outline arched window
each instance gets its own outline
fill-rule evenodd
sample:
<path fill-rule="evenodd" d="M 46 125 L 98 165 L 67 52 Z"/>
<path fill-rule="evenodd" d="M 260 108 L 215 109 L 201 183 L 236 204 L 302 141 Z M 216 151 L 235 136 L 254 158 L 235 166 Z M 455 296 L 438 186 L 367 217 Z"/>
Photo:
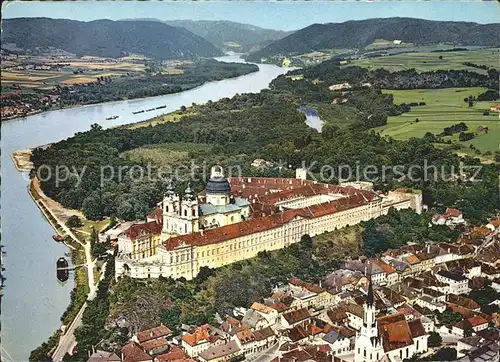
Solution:
<path fill-rule="evenodd" d="M 192 212 L 192 216 L 196 216 L 196 211 L 193 207 Z"/>
<path fill-rule="evenodd" d="M 184 216 L 187 216 L 187 211 L 185 208 L 184 212 Z"/>
<path fill-rule="evenodd" d="M 169 212 L 169 208 L 168 204 L 165 208 L 165 211 L 168 212 Z"/>

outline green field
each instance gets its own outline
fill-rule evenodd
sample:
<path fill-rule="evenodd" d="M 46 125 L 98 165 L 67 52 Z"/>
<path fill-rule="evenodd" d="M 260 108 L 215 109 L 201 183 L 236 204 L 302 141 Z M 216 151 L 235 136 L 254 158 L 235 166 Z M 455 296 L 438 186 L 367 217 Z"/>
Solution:
<path fill-rule="evenodd" d="M 500 127 L 499 113 L 490 112 L 488 116 L 483 115 L 483 110 L 489 110 L 490 104 L 496 102 L 476 102 L 471 109 L 463 99 L 470 95 L 478 95 L 486 90 L 486 88 L 449 88 L 435 90 L 429 89 L 407 90 L 383 90 L 384 93 L 390 93 L 394 95 L 394 102 L 397 104 L 415 102 L 426 102 L 425 106 L 412 107 L 411 111 L 395 117 L 389 117 L 387 125 L 376 128 L 383 135 L 387 135 L 397 139 L 408 139 L 412 137 L 422 137 L 428 132 L 435 134 L 441 133 L 444 128 L 463 121 L 468 127 L 470 132 L 478 133 L 475 138 L 466 142 L 458 142 L 458 134 L 447 138 L 459 144 L 467 147 L 471 144 L 481 151 L 499 151 Z M 479 126 L 488 127 L 488 133 L 477 131 Z"/>
<path fill-rule="evenodd" d="M 135 163 L 150 163 L 154 166 L 161 167 L 165 167 L 176 166 L 186 161 L 188 161 L 191 153 L 203 152 L 209 150 L 211 147 L 205 144 L 185 143 L 168 143 L 164 144 L 151 145 L 137 148 L 122 153 L 120 156 Z"/>
<path fill-rule="evenodd" d="M 464 65 L 463 62 L 469 62 L 480 65 L 485 65 L 491 68 L 500 68 L 500 48 L 492 48 L 488 49 L 450 52 L 428 52 L 406 53 L 351 61 L 350 65 L 354 65 L 372 69 L 384 68 L 393 71 L 399 71 L 414 68 L 418 71 L 451 70 L 459 70 L 461 69 L 475 71 L 479 73 L 486 74 L 485 70 Z"/>

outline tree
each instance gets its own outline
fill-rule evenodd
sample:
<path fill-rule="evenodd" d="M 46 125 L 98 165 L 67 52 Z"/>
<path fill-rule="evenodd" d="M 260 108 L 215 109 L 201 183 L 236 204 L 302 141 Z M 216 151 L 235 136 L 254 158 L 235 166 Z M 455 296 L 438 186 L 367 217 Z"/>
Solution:
<path fill-rule="evenodd" d="M 301 246 L 308 249 L 311 249 L 313 245 L 313 242 L 311 237 L 309 234 L 305 234 L 301 236 L 300 244 Z"/>
<path fill-rule="evenodd" d="M 438 350 L 434 355 L 427 357 L 428 359 L 429 357 L 429 361 L 455 361 L 457 358 L 457 350 L 454 348 L 449 347 L 445 347 Z"/>
<path fill-rule="evenodd" d="M 446 309 L 446 310 L 439 314 L 438 313 L 438 317 L 439 323 L 444 325 L 457 323 L 463 320 L 463 318 L 460 314 L 455 312 L 449 308 Z"/>
<path fill-rule="evenodd" d="M 180 108 L 180 109 L 182 113 L 186 112 L 187 109 L 186 106 L 182 105 Z"/>
<path fill-rule="evenodd" d="M 212 269 L 206 266 L 202 266 L 199 270 L 198 274 L 196 276 L 196 282 L 199 286 L 201 284 L 213 275 L 215 274 L 215 271 Z"/>
<path fill-rule="evenodd" d="M 130 202 L 126 201 L 124 201 L 118 206 L 117 210 L 117 214 L 118 218 L 126 220 L 133 220 L 135 216 L 134 209 L 134 208 Z"/>
<path fill-rule="evenodd" d="M 442 343 L 442 337 L 437 333 L 432 331 L 432 332 L 429 333 L 428 344 L 429 347 L 439 347 Z"/>
<path fill-rule="evenodd" d="M 66 226 L 67 226 L 70 228 L 74 228 L 82 226 L 83 224 L 79 217 L 76 215 L 71 215 L 66 222 Z"/>
<path fill-rule="evenodd" d="M 82 206 L 82 210 L 87 218 L 91 220 L 99 220 L 103 218 L 103 211 L 100 197 L 97 192 L 94 192 L 84 199 Z"/>
<path fill-rule="evenodd" d="M 160 312 L 160 319 L 161 323 L 162 323 L 173 331 L 174 331 L 175 333 L 177 328 L 180 323 L 180 318 L 181 312 L 180 308 L 174 305 L 175 306 L 169 307 L 171 308 L 162 309 Z"/>

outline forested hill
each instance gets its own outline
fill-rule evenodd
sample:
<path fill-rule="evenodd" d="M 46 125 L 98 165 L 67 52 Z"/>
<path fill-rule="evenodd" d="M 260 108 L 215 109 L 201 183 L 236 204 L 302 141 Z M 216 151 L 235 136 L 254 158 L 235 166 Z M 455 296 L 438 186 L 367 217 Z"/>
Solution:
<path fill-rule="evenodd" d="M 457 45 L 475 45 L 496 46 L 500 44 L 500 23 L 484 25 L 470 22 L 456 22 L 434 21 L 410 18 L 387 18 L 385 19 L 372 19 L 357 21 L 350 21 L 342 23 L 313 24 L 271 44 L 249 56 L 253 60 L 279 54 L 302 53 L 325 49 L 340 48 L 363 48 L 378 39 L 391 40 L 400 40 L 405 43 L 424 44 L 449 43 Z"/>
<path fill-rule="evenodd" d="M 208 21 L 202 20 L 198 21 L 186 20 L 165 21 L 169 25 L 182 27 L 202 37 L 216 46 L 221 49 L 239 51 L 254 51 L 277 40 L 281 39 L 293 32 L 288 32 L 261 28 L 253 25 L 239 23 L 228 21 Z"/>
<path fill-rule="evenodd" d="M 2 26 L 2 48 L 14 44 L 18 48 L 32 51 L 52 47 L 79 55 L 87 55 L 116 58 L 130 54 L 142 54 L 148 57 L 159 59 L 209 57 L 222 55 L 222 52 L 209 42 L 185 29 L 171 26 L 161 22 L 143 21 L 122 21 L 100 20 L 85 22 L 63 19 L 37 18 L 17 18 L 13 19 L 4 19 Z"/>

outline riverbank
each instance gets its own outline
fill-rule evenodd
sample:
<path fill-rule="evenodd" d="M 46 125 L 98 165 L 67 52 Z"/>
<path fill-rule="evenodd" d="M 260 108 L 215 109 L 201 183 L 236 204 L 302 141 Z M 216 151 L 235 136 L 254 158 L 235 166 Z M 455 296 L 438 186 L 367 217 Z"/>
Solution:
<path fill-rule="evenodd" d="M 84 310 L 86 300 L 91 300 L 94 296 L 96 287 L 94 282 L 95 276 L 94 270 L 95 262 L 91 260 L 90 243 L 75 236 L 76 230 L 74 234 L 65 224 L 69 217 L 75 215 L 79 217 L 83 217 L 82 213 L 76 210 L 70 210 L 65 208 L 54 200 L 46 196 L 41 189 L 39 181 L 36 177 L 29 184 L 29 194 L 49 223 L 58 234 L 64 237 L 63 242 L 71 251 L 71 257 L 74 270 L 74 277 L 75 285 L 71 295 L 71 300 L 66 310 L 61 317 L 62 326 L 55 333 L 56 338 L 50 338 L 48 342 L 43 344 L 32 352 L 32 356 L 36 356 L 34 360 L 40 356 L 40 353 L 49 356 L 55 351 L 61 351 L 61 346 L 69 345 L 68 349 L 74 347 L 66 341 L 69 340 L 74 340 L 74 336 L 68 336 L 69 331 L 76 329 L 75 323 L 79 323 Z M 61 353 L 65 355 L 64 347 Z M 82 265 L 84 267 L 75 267 Z"/>
<path fill-rule="evenodd" d="M 2 300 L 2 345 L 16 361 L 28 361 L 29 351 L 47 341 L 60 326 L 59 320 L 70 302 L 70 294 L 74 286 L 72 275 L 65 285 L 60 284 L 54 274 L 54 262 L 69 249 L 62 243 L 57 243 L 52 240 L 54 231 L 27 192 L 29 181 L 26 176 L 15 168 L 11 155 L 15 151 L 58 142 L 72 136 L 78 132 L 86 132 L 96 120 L 103 128 L 108 128 L 143 121 L 145 117 L 150 118 L 175 111 L 184 106 L 188 107 L 193 103 L 200 104 L 232 97 L 236 94 L 257 93 L 269 86 L 270 81 L 289 70 L 279 67 L 259 64 L 260 71 L 234 78 L 209 82 L 200 87 L 185 92 L 139 100 L 92 105 L 75 108 L 45 112 L 27 118 L 2 122 L 2 190 L 1 207 L 9 212 L 2 215 L 2 232 L 4 247 L 8 254 L 2 258 L 6 270 L 3 274 L 7 279 Z M 133 111 L 155 107 L 161 104 L 167 104 L 167 108 L 148 113 L 132 115 Z M 228 56 L 217 59 L 226 62 L 243 62 L 238 56 Z M 117 120 L 104 120 L 109 115 L 120 115 Z M 44 285 L 43 289 L 33 289 L 33 285 Z"/>
<path fill-rule="evenodd" d="M 210 82 L 226 80 L 258 72 L 260 68 L 256 65 L 244 62 L 232 62 L 228 63 L 217 60 L 206 60 L 189 68 L 183 69 L 182 73 L 176 75 L 160 74 L 130 78 L 117 78 L 112 81 L 106 82 L 102 81 L 85 84 L 83 86 L 75 85 L 60 89 L 58 94 L 54 95 L 50 92 L 37 91 L 34 101 L 33 96 L 28 99 L 21 93 L 15 101 L 11 101 L 2 107 L 2 122 L 22 119 L 36 114 L 78 107 L 89 106 L 115 102 L 119 102 L 144 99 L 175 94 L 192 90 Z M 20 107 L 26 108 L 25 114 L 8 115 Z M 41 101 L 46 98 L 55 99 L 49 104 Z M 235 69 L 226 69 L 229 65 Z M 146 109 L 141 109 L 137 111 L 146 111 Z M 99 101 L 106 98 L 110 100 Z M 115 115 L 106 115 L 110 117 Z M 160 107 L 165 105 L 157 105 Z"/>

